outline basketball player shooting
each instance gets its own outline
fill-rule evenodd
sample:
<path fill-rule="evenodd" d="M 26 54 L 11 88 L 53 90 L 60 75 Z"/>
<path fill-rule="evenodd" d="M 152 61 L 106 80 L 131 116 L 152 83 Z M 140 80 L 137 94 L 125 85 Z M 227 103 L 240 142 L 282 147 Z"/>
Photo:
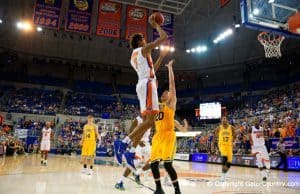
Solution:
<path fill-rule="evenodd" d="M 153 28 L 155 28 L 158 32 L 160 37 L 153 42 L 147 43 L 143 36 L 140 34 L 132 34 L 130 41 L 130 45 L 133 50 L 131 58 L 131 64 L 134 69 L 137 73 L 138 77 L 138 82 L 136 87 L 137 95 L 139 100 L 141 112 L 142 116 L 145 118 L 144 122 L 138 125 L 123 141 L 119 142 L 115 142 L 115 152 L 118 163 L 121 164 L 122 162 L 122 156 L 129 144 L 132 144 L 130 151 L 125 154 L 126 161 L 129 166 L 135 169 L 134 161 L 135 153 L 135 149 L 139 143 L 142 137 L 146 131 L 154 126 L 155 116 L 159 111 L 158 103 L 157 86 L 157 82 L 156 78 L 155 73 L 159 68 L 165 56 L 167 55 L 168 51 L 165 50 L 160 52 L 160 55 L 155 63 L 153 65 L 151 54 L 152 50 L 159 46 L 168 39 L 167 34 L 156 21 L 158 15 L 152 14 L 149 18 L 149 22 Z"/>

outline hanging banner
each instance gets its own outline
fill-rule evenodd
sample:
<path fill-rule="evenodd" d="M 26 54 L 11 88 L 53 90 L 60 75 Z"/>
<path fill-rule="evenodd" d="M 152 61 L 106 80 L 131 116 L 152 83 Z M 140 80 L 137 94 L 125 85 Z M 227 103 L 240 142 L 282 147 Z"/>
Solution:
<path fill-rule="evenodd" d="M 165 44 L 174 46 L 174 15 L 169 13 L 162 13 L 162 14 L 164 17 L 164 22 L 162 26 L 161 26 L 164 31 L 168 34 L 168 42 L 165 43 Z M 157 40 L 155 39 L 159 38 L 159 34 L 156 29 L 153 29 L 153 40 Z"/>
<path fill-rule="evenodd" d="M 120 3 L 112 2 L 108 1 L 110 0 L 99 0 L 98 19 L 98 21 L 96 35 L 109 37 L 116 38 L 120 38 L 121 20 L 121 16 L 122 6 Z"/>
<path fill-rule="evenodd" d="M 34 9 L 33 23 L 41 27 L 55 29 L 59 29 L 60 19 L 60 14 L 61 10 L 62 0 L 37 0 L 35 4 Z"/>
<path fill-rule="evenodd" d="M 67 13 L 66 24 L 65 29 L 66 31 L 77 32 L 83 33 L 90 34 L 91 30 L 91 20 L 92 14 L 93 0 L 70 0 L 69 3 L 69 9 Z"/>
<path fill-rule="evenodd" d="M 148 10 L 147 9 L 134 6 L 127 6 L 126 15 L 126 39 L 129 40 L 131 35 L 137 33 L 141 33 L 144 37 L 146 41 L 147 39 L 147 32 L 148 14 L 147 15 Z"/>

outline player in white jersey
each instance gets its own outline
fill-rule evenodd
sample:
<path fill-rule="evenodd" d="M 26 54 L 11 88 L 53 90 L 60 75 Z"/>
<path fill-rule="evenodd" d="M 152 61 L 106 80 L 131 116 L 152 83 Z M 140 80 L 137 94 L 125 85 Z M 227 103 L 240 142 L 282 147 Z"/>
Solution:
<path fill-rule="evenodd" d="M 263 177 L 263 181 L 266 181 L 269 173 L 270 167 L 270 160 L 268 152 L 265 145 L 265 141 L 263 128 L 260 126 L 259 125 L 259 120 L 257 119 L 255 119 L 254 123 L 254 127 L 253 125 L 251 131 L 251 136 L 250 140 L 252 147 L 252 153 L 256 155 L 258 166 L 260 170 Z M 264 172 L 263 168 L 265 164 L 267 170 L 265 171 Z"/>
<path fill-rule="evenodd" d="M 53 133 L 51 128 L 51 124 L 50 122 L 46 122 L 46 124 L 44 128 L 42 129 L 41 146 L 40 144 L 41 156 L 41 165 L 45 165 L 46 167 L 47 163 L 48 153 L 50 151 L 51 141 L 53 138 Z"/>
<path fill-rule="evenodd" d="M 145 133 L 142 138 L 136 149 L 136 153 L 134 161 L 134 164 L 137 169 L 138 170 L 134 170 L 135 181 L 139 184 L 141 184 L 140 178 L 140 174 L 150 169 L 150 156 L 151 152 L 150 139 L 151 128 L 149 128 Z M 132 171 L 132 167 L 131 169 L 129 165 L 125 170 L 122 176 L 119 181 L 115 184 L 115 188 L 121 190 L 125 190 L 124 186 L 124 182 L 125 178 L 127 178 Z M 138 125 L 142 123 L 143 123 L 143 119 L 139 116 L 134 119 L 130 128 L 132 130 Z"/>
<path fill-rule="evenodd" d="M 137 73 L 138 77 L 138 82 L 136 88 L 137 95 L 140 103 L 140 107 L 141 113 L 145 118 L 144 122 L 139 125 L 120 143 L 115 143 L 115 148 L 116 158 L 120 165 L 122 162 L 122 155 L 130 143 L 132 145 L 130 151 L 125 154 L 126 162 L 133 168 L 135 168 L 134 164 L 135 150 L 141 139 L 144 133 L 150 128 L 154 127 L 155 116 L 159 111 L 157 89 L 157 82 L 156 78 L 155 73 L 160 66 L 164 58 L 168 52 L 167 50 L 162 50 L 156 62 L 153 65 L 151 54 L 152 50 L 159 46 L 166 41 L 168 37 L 166 32 L 155 21 L 154 17 L 150 15 L 149 19 L 149 23 L 158 31 L 160 37 L 153 42 L 147 43 L 142 34 L 132 34 L 130 41 L 130 45 L 133 50 L 131 58 L 131 65 Z"/>

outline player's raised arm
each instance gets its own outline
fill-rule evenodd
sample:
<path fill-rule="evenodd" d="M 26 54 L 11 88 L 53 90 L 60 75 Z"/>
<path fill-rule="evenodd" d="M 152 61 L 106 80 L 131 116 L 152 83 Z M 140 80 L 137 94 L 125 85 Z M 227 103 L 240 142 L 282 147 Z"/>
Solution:
<path fill-rule="evenodd" d="M 176 96 L 176 89 L 174 75 L 173 66 L 174 60 L 171 60 L 166 66 L 168 67 L 169 77 L 169 96 L 170 94 L 169 103 L 168 101 L 169 106 L 175 110 L 176 110 L 177 97 Z"/>
<path fill-rule="evenodd" d="M 162 29 L 160 25 L 158 25 L 153 16 L 153 15 L 149 17 L 149 22 L 153 28 L 155 28 L 158 32 L 160 37 L 154 41 L 147 44 L 143 47 L 142 52 L 143 56 L 146 56 L 150 54 L 153 49 L 155 49 L 155 47 L 159 47 L 163 42 L 167 40 L 168 36 L 166 32 Z"/>
<path fill-rule="evenodd" d="M 163 60 L 168 53 L 169 52 L 166 48 L 165 50 L 162 50 L 161 49 L 160 54 L 156 61 L 154 65 L 154 71 L 156 72 L 159 68 Z"/>
<path fill-rule="evenodd" d="M 174 123 L 175 123 L 175 127 L 182 132 L 186 132 L 188 129 L 188 123 L 186 119 L 183 120 L 184 124 L 185 125 L 182 125 L 178 122 L 180 121 L 175 120 Z"/>

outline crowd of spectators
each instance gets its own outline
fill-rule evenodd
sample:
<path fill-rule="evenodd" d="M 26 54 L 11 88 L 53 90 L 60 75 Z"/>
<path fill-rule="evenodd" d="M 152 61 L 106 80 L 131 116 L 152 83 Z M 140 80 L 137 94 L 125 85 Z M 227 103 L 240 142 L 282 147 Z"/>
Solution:
<path fill-rule="evenodd" d="M 129 117 L 136 113 L 137 107 L 133 104 L 123 104 L 118 101 L 116 97 L 110 97 L 99 95 L 86 94 L 80 93 L 71 93 L 71 92 L 67 94 L 67 99 L 65 107 L 63 111 L 64 114 L 70 115 L 85 116 L 89 114 L 93 114 L 94 116 L 99 117 L 121 119 Z"/>
<path fill-rule="evenodd" d="M 12 133 L 11 127 L 7 125 L 4 125 L 0 126 L 0 155 L 5 155 L 10 156 L 14 155 L 23 154 L 25 153 L 25 144 L 19 139 L 13 136 Z"/>
<path fill-rule="evenodd" d="M 55 115 L 56 112 L 58 112 L 61 105 L 63 95 L 62 92 L 58 91 L 48 90 L 33 88 L 21 88 L 23 89 L 13 90 L 9 93 L 9 98 L 4 106 L 4 110 L 8 112 L 26 113 L 37 114 Z"/>

